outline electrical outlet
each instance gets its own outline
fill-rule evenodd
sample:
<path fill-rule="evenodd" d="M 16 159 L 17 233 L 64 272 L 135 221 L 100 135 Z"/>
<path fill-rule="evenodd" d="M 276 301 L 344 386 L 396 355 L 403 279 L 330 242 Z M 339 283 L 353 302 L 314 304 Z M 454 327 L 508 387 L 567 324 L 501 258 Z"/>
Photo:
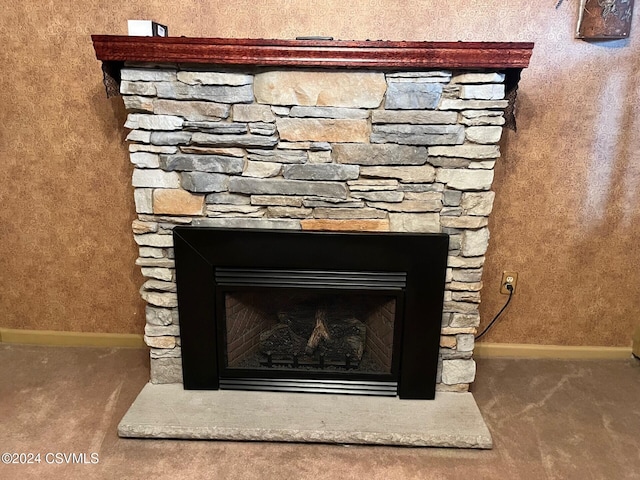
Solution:
<path fill-rule="evenodd" d="M 510 283 L 513 288 L 513 293 L 515 293 L 517 284 L 518 274 L 517 272 L 503 271 L 500 289 L 501 294 L 510 294 L 509 290 L 505 286 Z"/>

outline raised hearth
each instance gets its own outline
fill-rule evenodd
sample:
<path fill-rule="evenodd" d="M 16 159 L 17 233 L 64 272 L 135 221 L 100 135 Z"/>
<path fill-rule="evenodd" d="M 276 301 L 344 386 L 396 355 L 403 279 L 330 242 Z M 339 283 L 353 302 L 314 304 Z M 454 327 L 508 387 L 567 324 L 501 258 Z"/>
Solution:
<path fill-rule="evenodd" d="M 425 402 L 385 397 L 379 397 L 271 392 L 204 391 L 184 390 L 177 384 L 160 385 L 147 384 L 118 427 L 120 437 L 145 438 L 205 439 L 247 441 L 296 442 L 381 445 L 421 447 L 426 446 L 488 449 L 492 447 L 492 439 L 471 393 L 438 393 L 435 400 Z"/>

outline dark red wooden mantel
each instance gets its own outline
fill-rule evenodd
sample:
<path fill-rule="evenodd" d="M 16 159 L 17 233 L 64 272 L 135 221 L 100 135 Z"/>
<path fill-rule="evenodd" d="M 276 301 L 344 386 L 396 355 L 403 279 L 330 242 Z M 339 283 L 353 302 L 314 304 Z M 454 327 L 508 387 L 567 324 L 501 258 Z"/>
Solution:
<path fill-rule="evenodd" d="M 92 35 L 97 59 L 107 62 L 156 62 L 251 66 L 287 66 L 306 67 L 410 70 L 436 68 L 459 69 L 522 69 L 528 66 L 534 44 L 527 42 L 417 42 L 395 41 L 286 40 L 167 37 L 141 37 L 102 35 Z"/>

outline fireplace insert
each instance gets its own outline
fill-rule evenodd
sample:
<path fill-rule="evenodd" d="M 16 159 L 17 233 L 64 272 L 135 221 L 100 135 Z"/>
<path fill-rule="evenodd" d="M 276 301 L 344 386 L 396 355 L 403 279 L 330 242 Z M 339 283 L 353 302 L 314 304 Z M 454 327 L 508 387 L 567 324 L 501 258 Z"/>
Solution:
<path fill-rule="evenodd" d="M 448 246 L 448 236 L 443 234 L 371 233 L 343 233 L 282 230 L 227 229 L 187 226 L 174 228 L 174 239 L 184 385 L 186 389 L 240 389 L 399 396 L 403 398 L 434 399 Z"/>

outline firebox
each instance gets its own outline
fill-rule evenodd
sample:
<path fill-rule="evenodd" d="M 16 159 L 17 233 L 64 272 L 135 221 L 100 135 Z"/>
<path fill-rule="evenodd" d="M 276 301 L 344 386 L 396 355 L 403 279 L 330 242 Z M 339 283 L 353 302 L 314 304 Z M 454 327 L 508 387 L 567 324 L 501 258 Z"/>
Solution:
<path fill-rule="evenodd" d="M 239 389 L 397 396 L 403 398 L 434 399 L 448 244 L 448 235 L 440 234 L 308 232 L 304 231 L 175 227 L 174 238 L 184 385 L 186 389 Z"/>

